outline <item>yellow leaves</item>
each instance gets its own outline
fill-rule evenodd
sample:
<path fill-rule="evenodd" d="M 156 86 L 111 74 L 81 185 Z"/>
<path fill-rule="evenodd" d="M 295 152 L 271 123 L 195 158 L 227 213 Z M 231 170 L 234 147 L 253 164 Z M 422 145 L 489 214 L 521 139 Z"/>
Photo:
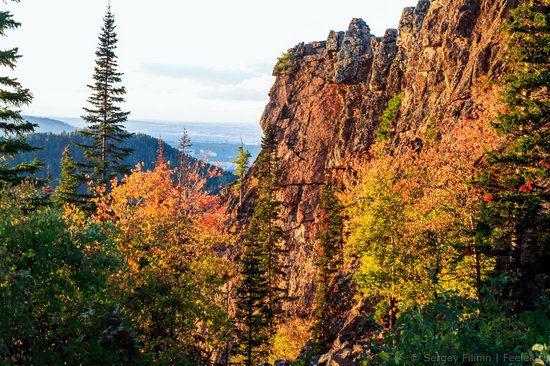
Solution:
<path fill-rule="evenodd" d="M 63 205 L 63 211 L 62 216 L 65 221 L 70 225 L 69 228 L 72 232 L 79 230 L 83 227 L 89 222 L 88 217 L 84 211 L 79 207 L 75 205 L 69 204 Z"/>
<path fill-rule="evenodd" d="M 437 123 L 437 130 L 446 132 L 441 141 L 434 140 L 419 151 L 405 150 L 391 156 L 385 153 L 389 147 L 378 142 L 364 159 L 357 159 L 351 162 L 349 174 L 342 179 L 347 190 L 338 196 L 347 208 L 348 220 L 346 224 L 349 234 L 345 249 L 348 262 L 358 258 L 360 265 L 356 278 L 360 288 L 366 293 L 373 295 L 389 295 L 402 299 L 413 296 L 417 301 L 426 294 L 443 289 L 454 289 L 467 296 L 473 296 L 475 292 L 475 276 L 474 265 L 481 265 L 482 274 L 488 273 L 492 264 L 484 257 L 475 264 L 472 257 L 462 258 L 456 248 L 468 240 L 465 236 L 471 226 L 471 216 L 480 195 L 465 184 L 472 176 L 474 161 L 483 155 L 484 149 L 494 145 L 495 141 L 492 134 L 487 132 L 488 128 L 472 122 L 456 122 L 452 125 Z"/>
<path fill-rule="evenodd" d="M 294 318 L 281 325 L 274 336 L 269 359 L 269 362 L 273 364 L 277 360 L 286 360 L 293 361 L 297 358 L 304 347 L 311 337 L 311 323 L 303 319 L 298 318 Z"/>
<path fill-rule="evenodd" d="M 128 264 L 131 270 L 135 272 L 138 272 L 140 268 L 139 263 L 137 262 L 132 258 L 128 258 Z"/>
<path fill-rule="evenodd" d="M 259 181 L 256 177 L 252 177 L 250 183 L 251 188 L 257 188 L 259 185 Z"/>

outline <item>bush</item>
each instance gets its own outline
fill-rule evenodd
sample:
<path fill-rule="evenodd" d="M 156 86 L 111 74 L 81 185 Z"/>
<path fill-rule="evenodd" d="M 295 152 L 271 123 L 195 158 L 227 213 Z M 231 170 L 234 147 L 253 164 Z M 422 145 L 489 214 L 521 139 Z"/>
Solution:
<path fill-rule="evenodd" d="M 91 225 L 83 229 L 73 229 L 62 219 L 59 211 L 48 208 L 23 211 L 21 197 L 33 196 L 29 189 L 24 193 L 19 188 L 17 192 L 0 192 L 0 330 L 0 364 L 37 364 L 50 365 L 73 364 L 140 364 L 142 358 L 136 336 L 113 301 L 109 278 L 119 267 L 120 262 L 103 235 L 101 226 Z"/>
<path fill-rule="evenodd" d="M 451 294 L 446 292 L 423 307 L 415 306 L 402 314 L 397 323 L 396 330 L 386 337 L 384 349 L 368 357 L 365 364 L 408 365 L 431 365 L 445 361 L 465 364 L 511 364 L 518 360 L 530 360 L 530 356 L 542 358 L 546 357 L 544 345 L 550 341 L 550 309 L 548 298 L 543 298 L 536 309 L 518 314 L 507 314 L 506 305 L 493 295 L 499 289 L 496 281 L 484 290 L 484 299 L 480 302 Z"/>
<path fill-rule="evenodd" d="M 273 362 L 277 360 L 281 360 L 294 361 L 299 356 L 301 351 L 305 346 L 311 335 L 310 329 L 312 324 L 302 319 L 296 318 L 298 319 L 291 319 L 280 327 L 274 337 L 273 344 L 271 349 L 270 362 Z"/>
<path fill-rule="evenodd" d="M 392 126 L 396 118 L 401 106 L 402 100 L 402 94 L 397 94 L 392 97 L 388 103 L 387 107 L 384 111 L 380 119 L 380 123 L 378 129 L 377 129 L 375 138 L 377 142 L 383 141 L 389 139 Z"/>
<path fill-rule="evenodd" d="M 278 75 L 288 75 L 294 67 L 295 65 L 295 56 L 291 48 L 281 55 L 282 56 L 278 58 L 278 61 L 275 67 L 275 74 Z"/>

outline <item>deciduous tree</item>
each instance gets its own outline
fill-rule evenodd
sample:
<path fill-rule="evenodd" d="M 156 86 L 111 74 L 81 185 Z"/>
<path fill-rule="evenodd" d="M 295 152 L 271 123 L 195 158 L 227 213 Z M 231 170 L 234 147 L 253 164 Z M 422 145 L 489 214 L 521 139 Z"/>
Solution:
<path fill-rule="evenodd" d="M 142 171 L 140 165 L 120 182 L 115 180 L 110 194 L 97 198 L 97 220 L 108 223 L 115 223 L 119 231 L 114 238 L 129 267 L 123 274 L 123 306 L 142 338 L 145 351 L 152 353 L 156 361 L 175 364 L 186 360 L 201 364 L 209 361 L 215 349 L 222 349 L 230 330 L 222 294 L 219 290 L 229 264 L 219 257 L 216 249 L 227 245 L 229 241 L 223 234 L 223 209 L 218 198 L 204 190 L 205 178 L 201 178 L 197 169 L 187 166 L 186 182 L 177 182 L 175 169 L 170 169 L 160 147 L 154 171 Z"/>

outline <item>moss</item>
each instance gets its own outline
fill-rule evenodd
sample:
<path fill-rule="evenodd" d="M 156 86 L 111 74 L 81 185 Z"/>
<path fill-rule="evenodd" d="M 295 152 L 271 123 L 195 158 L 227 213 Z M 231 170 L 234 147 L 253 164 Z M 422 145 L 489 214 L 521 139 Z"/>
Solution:
<path fill-rule="evenodd" d="M 435 118 L 431 117 L 430 116 L 425 134 L 426 140 L 431 143 L 435 141 L 438 135 L 436 128 Z"/>
<path fill-rule="evenodd" d="M 387 107 L 384 111 L 380 119 L 380 123 L 375 136 L 377 142 L 380 142 L 389 139 L 392 126 L 396 118 L 401 106 L 402 100 L 402 94 L 395 94 L 390 100 Z"/>

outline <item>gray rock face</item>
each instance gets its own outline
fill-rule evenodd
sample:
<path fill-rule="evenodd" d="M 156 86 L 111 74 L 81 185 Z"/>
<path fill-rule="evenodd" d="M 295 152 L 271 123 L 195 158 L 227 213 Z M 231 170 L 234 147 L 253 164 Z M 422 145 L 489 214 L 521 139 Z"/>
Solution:
<path fill-rule="evenodd" d="M 348 30 L 344 34 L 339 42 L 336 51 L 337 55 L 334 67 L 334 74 L 331 80 L 336 83 L 356 83 L 364 81 L 368 73 L 367 71 L 370 66 L 372 59 L 372 50 L 370 41 L 373 36 L 370 33 L 370 27 L 361 19 L 357 18 L 352 20 Z M 329 39 L 334 32 L 330 32 Z M 341 38 L 339 33 L 338 38 Z"/>
<path fill-rule="evenodd" d="M 383 38 L 373 42 L 374 55 L 375 54 L 373 63 L 369 86 L 372 91 L 382 91 L 386 85 L 385 83 L 388 77 L 389 72 L 397 53 L 397 45 L 398 31 L 395 29 L 388 29 Z"/>

